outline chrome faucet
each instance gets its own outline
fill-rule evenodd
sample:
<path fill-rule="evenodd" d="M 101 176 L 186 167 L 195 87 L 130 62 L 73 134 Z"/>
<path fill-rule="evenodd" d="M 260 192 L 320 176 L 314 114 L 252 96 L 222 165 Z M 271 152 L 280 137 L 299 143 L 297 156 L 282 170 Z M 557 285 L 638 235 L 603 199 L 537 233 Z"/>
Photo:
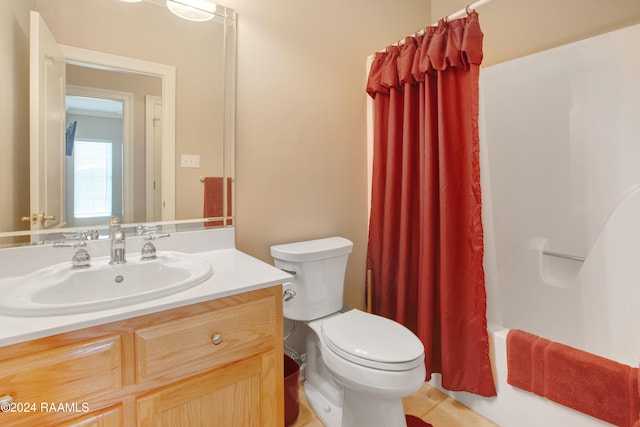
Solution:
<path fill-rule="evenodd" d="M 114 216 L 110 218 L 109 225 L 109 232 L 111 243 L 111 255 L 110 264 L 121 264 L 126 263 L 125 250 L 126 249 L 125 242 L 125 231 L 121 227 L 120 217 Z"/>

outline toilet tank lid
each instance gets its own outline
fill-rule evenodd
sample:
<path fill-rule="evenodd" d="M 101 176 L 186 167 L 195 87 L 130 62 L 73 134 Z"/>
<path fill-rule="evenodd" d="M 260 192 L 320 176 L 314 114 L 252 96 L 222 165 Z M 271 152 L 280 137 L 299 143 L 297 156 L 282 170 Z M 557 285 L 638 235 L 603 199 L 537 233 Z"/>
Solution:
<path fill-rule="evenodd" d="M 332 237 L 328 238 L 271 246 L 270 250 L 272 257 L 279 260 L 299 262 L 317 260 L 339 256 L 351 253 L 353 244 L 350 240 L 340 237 Z"/>

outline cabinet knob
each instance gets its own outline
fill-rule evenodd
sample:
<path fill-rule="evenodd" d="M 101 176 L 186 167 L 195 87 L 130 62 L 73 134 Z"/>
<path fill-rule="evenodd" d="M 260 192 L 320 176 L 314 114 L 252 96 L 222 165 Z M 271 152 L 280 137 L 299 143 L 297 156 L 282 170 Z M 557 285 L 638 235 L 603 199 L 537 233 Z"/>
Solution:
<path fill-rule="evenodd" d="M 11 405 L 14 401 L 13 396 L 8 394 L 1 397 L 0 398 L 0 412 L 7 412 L 11 409 Z"/>
<path fill-rule="evenodd" d="M 211 340 L 214 345 L 219 345 L 223 340 L 223 335 L 220 333 L 214 333 L 212 336 Z"/>

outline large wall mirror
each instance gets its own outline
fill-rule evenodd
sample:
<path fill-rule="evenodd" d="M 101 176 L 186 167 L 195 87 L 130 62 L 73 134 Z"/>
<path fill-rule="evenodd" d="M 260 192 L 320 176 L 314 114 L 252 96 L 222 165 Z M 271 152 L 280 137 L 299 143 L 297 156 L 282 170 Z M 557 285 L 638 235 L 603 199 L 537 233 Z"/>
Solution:
<path fill-rule="evenodd" d="M 0 86 L 3 96 L 0 105 L 0 245 L 7 246 L 45 241 L 41 236 L 72 229 L 105 228 L 111 215 L 120 216 L 126 224 L 199 224 L 221 226 L 232 224 L 234 198 L 235 80 L 236 20 L 234 10 L 207 2 L 207 12 L 187 20 L 168 9 L 166 0 L 4 0 L 0 6 Z"/>

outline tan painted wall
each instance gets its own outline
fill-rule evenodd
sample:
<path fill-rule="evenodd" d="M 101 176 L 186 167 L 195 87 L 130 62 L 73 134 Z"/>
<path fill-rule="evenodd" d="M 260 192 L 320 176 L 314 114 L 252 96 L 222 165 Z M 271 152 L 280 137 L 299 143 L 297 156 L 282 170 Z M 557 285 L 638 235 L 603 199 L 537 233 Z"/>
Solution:
<path fill-rule="evenodd" d="M 640 22 L 640 1 L 634 0 L 494 0 L 478 9 L 481 25 L 484 35 L 484 55 L 483 66 L 487 66 L 590 37 Z M 434 21 L 463 8 L 471 2 L 467 0 L 431 0 L 431 15 Z"/>
<path fill-rule="evenodd" d="M 386 0 L 329 0 L 321 2 L 306 2 L 287 0 L 256 1 L 226 0 L 225 4 L 238 12 L 237 190 L 237 248 L 270 263 L 269 247 L 274 244 L 339 235 L 352 240 L 355 246 L 347 268 L 345 303 L 362 308 L 364 292 L 367 233 L 367 207 L 365 61 L 368 55 L 429 22 L 429 0 L 406 0 L 401 4 Z"/>

